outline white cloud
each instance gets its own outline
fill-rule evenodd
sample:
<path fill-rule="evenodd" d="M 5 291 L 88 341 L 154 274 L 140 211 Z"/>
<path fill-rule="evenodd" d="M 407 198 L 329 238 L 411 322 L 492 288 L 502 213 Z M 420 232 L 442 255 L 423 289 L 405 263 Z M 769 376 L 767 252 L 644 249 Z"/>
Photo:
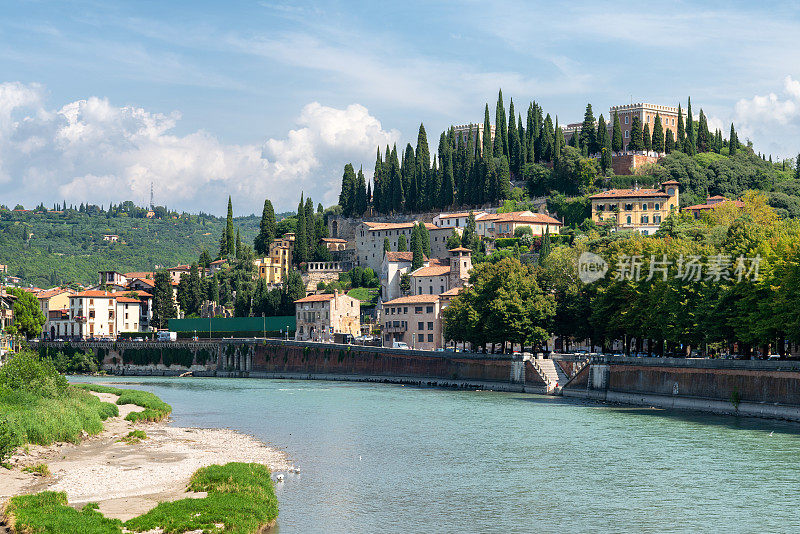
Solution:
<path fill-rule="evenodd" d="M 735 122 L 740 139 L 749 138 L 759 142 L 762 151 L 777 152 L 779 156 L 786 156 L 795 153 L 798 147 L 795 141 L 800 133 L 800 82 L 787 75 L 784 79 L 782 94 L 771 92 L 766 95 L 756 95 L 749 99 L 740 99 L 735 106 Z"/>
<path fill-rule="evenodd" d="M 269 197 L 278 210 L 291 209 L 299 199 L 301 190 L 327 205 L 336 201 L 343 165 L 347 162 L 371 164 L 377 146 L 395 142 L 400 136 L 396 130 L 386 131 L 364 106 L 353 104 L 343 109 L 330 108 L 313 101 L 303 108 L 297 120 L 298 128 L 290 131 L 284 139 L 269 139 L 261 146 L 254 144 L 236 145 L 224 144 L 208 132 L 198 131 L 181 137 L 171 133 L 180 119 L 180 113 L 162 114 L 135 107 L 115 107 L 106 99 L 94 97 L 69 103 L 54 111 L 44 108 L 42 87 L 36 85 L 0 83 L 0 182 L 4 184 L 3 203 L 31 206 L 43 202 L 47 205 L 65 200 L 69 203 L 91 202 L 108 204 L 130 199 L 140 204 L 147 200 L 151 182 L 155 184 L 156 201 L 175 209 L 201 210 L 219 213 L 224 209 L 226 195 L 232 194 L 236 213 L 259 213 L 264 199 Z"/>

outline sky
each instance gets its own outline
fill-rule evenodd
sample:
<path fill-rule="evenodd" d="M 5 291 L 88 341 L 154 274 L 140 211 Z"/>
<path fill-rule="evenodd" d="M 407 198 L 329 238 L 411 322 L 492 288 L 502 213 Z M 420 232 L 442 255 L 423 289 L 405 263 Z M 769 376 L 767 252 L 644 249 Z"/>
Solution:
<path fill-rule="evenodd" d="M 223 214 L 230 194 L 237 216 L 261 212 L 265 197 L 280 211 L 296 209 L 301 192 L 326 205 L 336 204 L 344 163 L 351 162 L 371 177 L 377 145 L 414 143 L 422 121 L 434 149 L 440 132 L 450 125 L 481 121 L 486 102 L 493 114 L 498 88 L 522 113 L 533 99 L 562 123 L 580 122 L 587 102 L 607 118 L 609 106 L 635 102 L 674 105 L 691 97 L 695 115 L 701 107 L 725 136 L 734 121 L 741 140 L 750 138 L 758 152 L 793 158 L 800 148 L 800 7 L 795 2 L 684 2 L 680 1 L 598 2 L 575 0 L 566 3 L 504 0 L 498 1 L 313 2 L 245 1 L 19 1 L 5 4 L 0 22 L 0 204 L 29 206 L 59 202 L 107 204 L 130 200 L 145 206 L 153 183 L 156 203 L 178 210 Z"/>

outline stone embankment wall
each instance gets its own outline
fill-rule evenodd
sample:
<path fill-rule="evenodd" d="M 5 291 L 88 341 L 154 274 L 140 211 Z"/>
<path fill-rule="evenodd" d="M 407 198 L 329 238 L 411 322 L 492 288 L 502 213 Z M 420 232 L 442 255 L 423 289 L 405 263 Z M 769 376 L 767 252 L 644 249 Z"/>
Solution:
<path fill-rule="evenodd" d="M 288 341 L 275 339 L 245 340 L 230 339 L 189 342 L 83 342 L 70 344 L 74 349 L 91 350 L 102 355 L 105 369 L 115 374 L 158 376 L 174 376 L 190 371 L 196 376 L 323 379 L 390 382 L 431 385 L 470 387 L 508 391 L 545 393 L 545 385 L 530 363 L 502 355 L 421 351 L 362 346 Z M 57 351 L 66 343 L 43 343 L 41 345 Z"/>
<path fill-rule="evenodd" d="M 596 400 L 704 411 L 723 414 L 738 414 L 795 420 L 800 421 L 800 361 L 750 361 L 658 358 L 621 358 L 597 357 L 564 387 L 563 396 L 588 398 Z"/>

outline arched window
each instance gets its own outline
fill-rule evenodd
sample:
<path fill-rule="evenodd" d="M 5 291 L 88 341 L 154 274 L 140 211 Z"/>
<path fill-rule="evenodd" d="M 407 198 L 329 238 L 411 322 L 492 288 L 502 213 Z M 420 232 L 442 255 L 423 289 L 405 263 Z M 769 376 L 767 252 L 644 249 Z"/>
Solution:
<path fill-rule="evenodd" d="M 631 224 L 632 219 L 630 215 L 626 218 L 627 220 L 627 224 Z"/>

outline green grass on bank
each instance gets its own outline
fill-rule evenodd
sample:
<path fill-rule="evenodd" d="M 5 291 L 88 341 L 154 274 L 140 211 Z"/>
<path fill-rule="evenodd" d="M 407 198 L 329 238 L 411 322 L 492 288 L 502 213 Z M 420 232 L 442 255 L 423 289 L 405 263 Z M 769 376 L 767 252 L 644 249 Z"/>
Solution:
<path fill-rule="evenodd" d="M 147 421 L 151 422 L 160 421 L 169 416 L 172 410 L 171 406 L 163 401 L 152 393 L 143 391 L 110 387 L 97 384 L 75 384 L 74 387 L 89 391 L 119 395 L 116 405 L 132 404 L 146 408 L 140 412 L 133 412 L 127 415 L 125 419 L 134 422 L 143 421 Z"/>
<path fill-rule="evenodd" d="M 349 296 L 357 299 L 365 306 L 374 306 L 377 302 L 379 291 L 377 288 L 358 287 L 350 290 L 347 294 Z"/>
<path fill-rule="evenodd" d="M 65 493 L 45 492 L 34 495 L 18 496 L 11 499 L 7 512 L 14 527 L 19 532 L 36 532 L 49 533 L 80 532 L 84 534 L 120 534 L 123 527 L 136 533 L 159 528 L 166 534 L 198 530 L 210 533 L 226 532 L 243 534 L 256 532 L 262 527 L 275 521 L 278 514 L 278 507 L 269 469 L 260 464 L 230 463 L 222 466 L 214 465 L 200 469 L 194 474 L 190 482 L 189 491 L 208 491 L 207 497 L 200 499 L 185 499 L 168 503 L 162 503 L 147 513 L 123 523 L 103 517 L 91 503 L 79 511 L 68 506 Z"/>

